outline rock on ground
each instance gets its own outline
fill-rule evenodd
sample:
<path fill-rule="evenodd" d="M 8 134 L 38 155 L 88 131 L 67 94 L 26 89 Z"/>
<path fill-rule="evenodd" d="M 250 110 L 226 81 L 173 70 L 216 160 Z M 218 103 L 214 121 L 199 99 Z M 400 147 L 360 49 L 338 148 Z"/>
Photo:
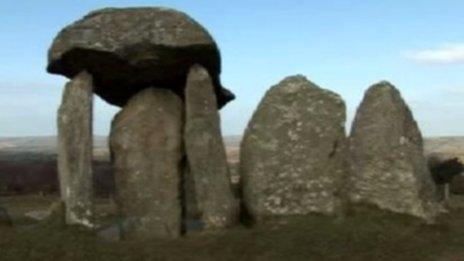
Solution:
<path fill-rule="evenodd" d="M 60 184 L 61 196 L 66 206 L 66 224 L 75 224 L 92 227 L 93 205 L 92 201 L 93 195 L 92 158 L 92 141 L 93 137 L 92 132 L 93 83 L 92 76 L 86 72 L 81 72 L 72 80 L 66 84 L 64 91 L 61 105 L 58 111 L 58 169 Z"/>
<path fill-rule="evenodd" d="M 315 212 L 328 214 L 336 211 L 340 204 L 337 194 L 344 174 L 345 150 L 346 137 L 344 128 L 345 120 L 345 105 L 340 96 L 330 91 L 322 89 L 309 81 L 303 76 L 298 75 L 286 78 L 268 91 L 258 107 L 248 125 L 241 143 L 240 160 L 240 170 L 243 180 L 243 190 L 245 204 L 249 213 L 253 218 L 258 220 L 267 216 L 284 215 L 297 215 Z"/>
<path fill-rule="evenodd" d="M 172 9 L 151 7 L 145 8 L 107 8 L 92 12 L 62 30 L 56 37 L 49 51 L 47 70 L 51 73 L 60 74 L 70 78 L 83 70 L 88 70 L 95 78 L 95 92 L 109 103 L 120 106 L 124 106 L 131 96 L 143 89 L 153 86 L 168 87 L 179 94 L 183 94 L 187 72 L 194 63 L 202 64 L 212 76 L 219 105 L 222 106 L 234 98 L 233 94 L 221 85 L 219 75 L 221 71 L 220 56 L 219 50 L 214 40 L 204 27 L 184 13 Z"/>
<path fill-rule="evenodd" d="M 435 191 L 432 179 L 427 167 L 427 163 L 423 153 L 423 143 L 422 136 L 410 110 L 397 89 L 388 82 L 381 82 L 370 87 L 366 92 L 364 98 L 357 111 L 352 127 L 350 137 L 351 172 L 350 179 L 350 197 L 352 201 L 373 204 L 380 208 L 400 213 L 408 214 L 428 220 L 432 220 L 437 210 L 434 197 Z"/>
<path fill-rule="evenodd" d="M 121 111 L 113 118 L 110 137 L 110 146 L 112 154 L 115 174 L 116 190 L 116 200 L 121 218 L 122 238 L 131 239 L 158 238 L 175 238 L 179 236 L 181 231 L 180 185 L 181 161 L 183 153 L 181 141 L 183 105 L 180 99 L 171 90 L 150 88 L 142 91 L 133 97 Z"/>
<path fill-rule="evenodd" d="M 0 207 L 0 226 L 10 226 L 12 225 L 12 221 L 11 218 L 8 213 L 6 209 L 2 207 Z"/>
<path fill-rule="evenodd" d="M 206 228 L 220 228 L 230 226 L 238 221 L 238 206 L 232 191 L 225 149 L 220 128 L 220 118 L 214 93 L 214 87 L 207 70 L 199 65 L 196 65 L 191 68 L 187 78 L 187 83 L 185 91 L 185 107 L 186 113 L 184 137 L 188 165 L 190 170 L 186 175 L 191 175 L 194 185 L 194 194 L 202 220 Z"/>

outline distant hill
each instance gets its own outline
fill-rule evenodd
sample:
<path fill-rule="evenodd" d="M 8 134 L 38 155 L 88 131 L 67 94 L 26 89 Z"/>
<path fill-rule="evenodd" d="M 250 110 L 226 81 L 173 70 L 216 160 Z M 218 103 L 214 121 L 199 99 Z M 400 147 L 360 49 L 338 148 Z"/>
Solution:
<path fill-rule="evenodd" d="M 0 138 L 0 151 L 28 151 L 55 152 L 57 145 L 57 140 L 56 136 L 37 136 L 35 137 L 24 137 Z M 100 149 L 107 148 L 108 144 L 107 137 L 105 136 L 94 136 L 94 149 Z M 238 146 L 242 136 L 236 135 L 234 136 L 226 136 L 224 139 L 226 146 Z"/>
<path fill-rule="evenodd" d="M 464 155 L 464 137 L 462 136 L 450 136 L 448 137 L 437 137 L 429 138 L 425 139 L 424 149 L 426 153 L 430 153 L 434 152 L 436 153 L 455 154 Z"/>
<path fill-rule="evenodd" d="M 0 138 L 0 151 L 22 151 L 35 152 L 33 151 L 42 152 L 51 152 L 55 153 L 57 146 L 57 136 L 36 136 L 34 137 L 24 137 Z M 94 148 L 107 148 L 107 138 L 104 136 L 94 136 Z"/>
<path fill-rule="evenodd" d="M 7 154 L 29 153 L 52 154 L 56 154 L 57 140 L 55 136 L 38 136 L 36 137 L 24 137 L 4 138 L 0 138 L 0 156 Z M 453 154 L 464 158 L 464 136 L 451 136 L 449 137 L 433 137 L 425 138 L 424 150 L 426 154 L 434 153 Z M 108 152 L 108 144 L 107 137 L 103 136 L 94 136 L 94 153 L 98 156 L 107 156 Z M 224 137 L 224 142 L 229 152 L 238 155 L 238 151 L 241 138 L 242 137 L 238 135 Z"/>

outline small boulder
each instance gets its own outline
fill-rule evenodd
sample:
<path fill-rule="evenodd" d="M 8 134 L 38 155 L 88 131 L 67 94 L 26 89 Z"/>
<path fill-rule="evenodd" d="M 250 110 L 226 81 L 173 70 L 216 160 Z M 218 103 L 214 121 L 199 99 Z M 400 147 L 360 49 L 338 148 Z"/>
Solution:
<path fill-rule="evenodd" d="M 5 208 L 1 207 L 0 208 L 0 226 L 12 226 L 12 221 L 10 216 Z"/>

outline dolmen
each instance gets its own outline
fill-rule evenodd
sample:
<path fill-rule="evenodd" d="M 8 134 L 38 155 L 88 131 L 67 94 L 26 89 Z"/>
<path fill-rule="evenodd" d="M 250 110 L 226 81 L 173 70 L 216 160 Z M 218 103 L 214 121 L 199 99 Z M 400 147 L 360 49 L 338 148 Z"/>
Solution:
<path fill-rule="evenodd" d="M 289 76 L 268 90 L 249 122 L 240 145 L 241 211 L 232 191 L 228 165 L 220 125 L 219 109 L 234 99 L 234 94 L 222 86 L 220 79 L 221 68 L 219 48 L 207 30 L 184 13 L 167 8 L 108 8 L 93 12 L 63 29 L 54 40 L 48 54 L 48 72 L 69 78 L 58 113 L 58 166 L 65 223 L 95 229 L 93 195 L 92 140 L 93 94 L 97 95 L 107 102 L 121 108 L 112 121 L 109 143 L 115 180 L 119 238 L 133 240 L 155 238 L 174 239 L 189 230 L 189 223 L 206 232 L 235 225 L 246 214 L 257 222 L 271 218 L 315 213 L 329 215 L 341 213 L 347 204 L 369 204 L 385 210 L 414 216 L 432 223 L 440 208 L 436 201 L 433 183 L 423 152 L 422 136 L 410 110 L 397 89 L 389 82 L 379 82 L 368 89 L 358 109 L 348 137 L 345 132 L 346 106 L 340 95 L 320 87 L 301 75 Z"/>
<path fill-rule="evenodd" d="M 65 88 L 62 103 L 58 112 L 59 149 L 58 162 L 61 195 L 66 209 L 66 223 L 86 226 L 90 228 L 95 227 L 92 182 L 92 98 L 95 93 L 108 103 L 121 107 L 121 111 L 113 119 L 109 141 L 116 184 L 116 198 L 119 218 L 120 236 L 129 239 L 162 238 L 177 238 L 185 229 L 185 221 L 189 215 L 199 219 L 202 229 L 211 230 L 232 226 L 238 219 L 238 204 L 233 197 L 220 126 L 219 109 L 234 99 L 234 95 L 222 86 L 220 80 L 221 67 L 219 50 L 212 36 L 197 22 L 182 12 L 165 8 L 108 8 L 95 11 L 63 29 L 54 40 L 48 54 L 48 72 L 62 75 L 70 79 Z"/>

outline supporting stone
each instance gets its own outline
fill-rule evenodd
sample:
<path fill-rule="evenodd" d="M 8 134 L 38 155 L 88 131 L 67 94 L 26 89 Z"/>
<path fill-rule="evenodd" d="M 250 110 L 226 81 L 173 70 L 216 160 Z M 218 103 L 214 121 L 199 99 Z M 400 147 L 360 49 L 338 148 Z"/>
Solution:
<path fill-rule="evenodd" d="M 92 163 L 92 118 L 93 96 L 93 83 L 92 76 L 88 73 L 84 71 L 74 77 L 71 81 L 66 84 L 61 105 L 58 112 L 58 170 L 59 174 L 61 195 L 66 207 L 66 223 L 72 225 L 76 224 L 88 227 L 93 227 L 92 219 L 93 211 L 92 199 L 93 195 L 92 171 L 91 167 Z"/>
<path fill-rule="evenodd" d="M 196 222 L 201 218 L 201 214 L 198 207 L 195 184 L 195 180 L 191 172 L 190 167 L 188 164 L 186 157 L 185 156 L 184 169 L 182 174 L 183 176 L 183 185 L 182 189 L 183 195 L 183 203 L 182 201 L 183 206 L 184 216 L 187 227 L 189 222 Z"/>
<path fill-rule="evenodd" d="M 331 214 L 340 209 L 341 201 L 339 197 L 341 183 L 345 173 L 346 141 L 344 126 L 345 122 L 345 105 L 340 96 L 332 92 L 321 88 L 307 80 L 304 76 L 299 75 L 286 78 L 268 91 L 258 107 L 248 125 L 241 143 L 240 160 L 240 172 L 242 179 L 244 199 L 248 213 L 256 222 L 272 216 L 304 215 L 311 213 Z"/>
<path fill-rule="evenodd" d="M 182 148 L 182 119 L 183 109 L 182 102 L 179 97 L 169 90 L 150 88 L 140 92 L 130 99 L 126 106 L 114 117 L 111 128 L 110 142 L 116 185 L 116 199 L 119 210 L 121 235 L 122 239 L 175 238 L 179 236 L 181 232 L 180 178 L 182 169 L 181 162 L 183 153 Z"/>
<path fill-rule="evenodd" d="M 184 136 L 187 159 L 190 170 L 188 174 L 193 180 L 196 200 L 201 217 L 206 229 L 222 228 L 234 224 L 238 219 L 238 204 L 234 198 L 231 186 L 227 160 L 220 127 L 220 118 L 217 106 L 216 97 L 214 93 L 214 86 L 207 70 L 199 65 L 193 65 L 187 77 L 185 93 L 186 119 Z"/>
<path fill-rule="evenodd" d="M 435 197 L 435 188 L 423 152 L 423 140 L 418 126 L 410 110 L 397 89 L 388 82 L 381 82 L 370 87 L 366 92 L 362 102 L 357 110 L 350 134 L 350 164 L 351 168 L 350 181 L 350 197 L 352 201 L 367 203 L 394 212 L 412 215 L 431 222 L 439 210 Z"/>

